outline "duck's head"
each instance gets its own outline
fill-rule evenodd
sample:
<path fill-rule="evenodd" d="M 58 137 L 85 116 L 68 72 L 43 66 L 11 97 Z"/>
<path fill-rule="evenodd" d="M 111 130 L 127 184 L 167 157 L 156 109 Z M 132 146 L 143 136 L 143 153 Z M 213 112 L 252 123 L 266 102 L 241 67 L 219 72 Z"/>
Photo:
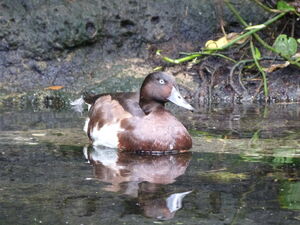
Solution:
<path fill-rule="evenodd" d="M 178 89 L 175 79 L 171 74 L 164 72 L 155 72 L 148 75 L 145 79 L 141 87 L 140 94 L 140 104 L 143 109 L 147 105 L 151 105 L 160 104 L 164 105 L 165 103 L 170 101 L 177 105 L 190 110 L 194 110 L 194 108 L 183 98 Z"/>

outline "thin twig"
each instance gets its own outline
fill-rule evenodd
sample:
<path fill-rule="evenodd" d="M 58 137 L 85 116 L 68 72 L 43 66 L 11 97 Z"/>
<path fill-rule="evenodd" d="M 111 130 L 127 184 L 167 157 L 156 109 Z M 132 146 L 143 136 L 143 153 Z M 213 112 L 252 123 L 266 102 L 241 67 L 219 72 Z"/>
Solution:
<path fill-rule="evenodd" d="M 202 51 L 198 52 L 181 52 L 178 54 L 188 55 L 186 56 L 191 56 L 196 55 L 198 57 L 199 55 L 203 56 L 201 55 L 208 56 L 218 56 L 225 59 L 233 62 L 236 63 L 236 60 L 233 59 L 223 54 L 219 53 L 215 53 L 208 51 Z M 177 61 L 181 59 L 182 60 L 187 57 L 182 57 L 184 58 L 174 59 L 176 60 L 171 59 L 171 61 L 176 61 L 177 59 Z M 170 58 L 169 59 L 170 61 Z"/>
<path fill-rule="evenodd" d="M 233 78 L 234 70 L 235 72 L 236 68 L 243 64 L 250 63 L 248 62 L 252 62 L 255 60 L 251 59 L 246 59 L 248 60 L 242 60 L 238 62 L 231 68 L 229 76 L 230 82 L 230 84 L 233 89 L 238 95 L 242 96 L 244 94 L 240 92 L 234 83 Z"/>
<path fill-rule="evenodd" d="M 232 12 L 240 22 L 240 23 L 246 27 L 248 26 L 247 22 L 241 17 L 239 13 L 235 8 L 229 1 L 230 0 L 225 0 L 225 2 L 227 6 Z M 257 41 L 264 47 L 269 50 L 280 55 L 280 53 L 280 52 L 265 42 L 257 33 L 258 30 L 254 32 L 252 34 Z M 289 12 L 290 11 L 285 11 L 287 12 L 283 12 L 272 18 L 263 24 L 266 26 L 274 22 L 285 15 L 285 14 Z M 300 63 L 291 59 L 292 58 L 282 55 L 281 56 L 284 58 L 292 64 L 297 66 L 300 67 Z"/>
<path fill-rule="evenodd" d="M 267 102 L 268 94 L 268 87 L 266 74 L 265 72 L 260 65 L 258 61 L 258 59 L 256 55 L 255 54 L 255 49 L 252 39 L 250 42 L 250 46 L 254 61 L 258 69 L 261 73 L 263 77 L 264 87 L 265 102 L 266 100 Z"/>
<path fill-rule="evenodd" d="M 188 61 L 194 59 L 203 55 L 211 55 L 215 54 L 217 56 L 223 57 L 229 60 L 234 61 L 234 60 L 230 58 L 219 53 L 215 53 L 215 51 L 222 50 L 223 50 L 229 47 L 239 41 L 263 29 L 270 24 L 274 22 L 286 14 L 286 12 L 283 12 L 272 18 L 264 23 L 263 26 L 259 27 L 260 28 L 253 29 L 247 32 L 232 40 L 228 43 L 220 48 L 210 49 L 203 52 L 199 52 L 195 54 L 186 56 L 182 58 L 176 59 L 175 60 L 165 56 L 162 57 L 163 59 L 164 60 L 171 63 L 177 64 Z M 236 12 L 236 16 L 239 16 L 242 22 L 243 20 L 239 15 L 235 8 L 229 3 L 228 2 L 228 6 L 232 6 L 230 7 Z M 160 55 L 160 51 L 157 51 L 157 54 Z M 247 24 L 246 21 L 245 24 Z"/>
<path fill-rule="evenodd" d="M 294 37 L 295 33 L 295 25 L 296 21 L 295 16 L 292 18 L 292 22 L 291 33 L 291 37 Z"/>
<path fill-rule="evenodd" d="M 202 63 L 199 70 L 200 79 L 201 78 L 203 82 L 203 85 L 207 86 L 206 87 L 206 92 L 205 94 L 206 96 L 208 91 L 209 93 L 209 89 L 207 89 L 207 88 L 209 85 L 207 80 L 205 76 L 203 71 L 204 67 L 204 66 Z M 201 90 L 201 89 L 202 88 L 198 89 Z"/>
<path fill-rule="evenodd" d="M 239 70 L 238 79 L 239 83 L 242 88 L 244 89 L 244 93 L 245 93 L 245 91 L 248 96 L 248 91 L 243 84 L 241 77 L 242 77 L 242 73 L 243 69 L 242 68 Z"/>
<path fill-rule="evenodd" d="M 262 3 L 258 0 L 251 0 L 253 1 L 262 8 L 267 11 L 273 13 L 277 13 L 282 11 L 279 10 L 270 8 Z"/>
<path fill-rule="evenodd" d="M 258 94 L 259 94 L 260 90 L 263 85 L 263 81 L 261 79 L 260 83 L 253 96 L 253 99 L 255 99 Z"/>

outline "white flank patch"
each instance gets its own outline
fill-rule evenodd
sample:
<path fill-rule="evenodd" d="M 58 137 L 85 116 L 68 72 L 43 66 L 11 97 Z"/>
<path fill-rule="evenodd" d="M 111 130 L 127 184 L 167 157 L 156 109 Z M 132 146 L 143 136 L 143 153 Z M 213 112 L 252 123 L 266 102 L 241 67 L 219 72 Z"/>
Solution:
<path fill-rule="evenodd" d="M 93 145 L 96 146 L 102 145 L 110 148 L 117 148 L 119 144 L 118 136 L 117 136 L 119 132 L 123 131 L 120 126 L 120 123 L 116 123 L 112 124 L 102 126 L 100 129 L 97 129 L 97 124 L 95 127 L 91 132 L 90 135 L 93 141 Z"/>
<path fill-rule="evenodd" d="M 83 148 L 83 153 L 85 157 L 88 161 L 89 164 L 88 151 L 88 145 L 85 145 Z"/>
<path fill-rule="evenodd" d="M 86 102 L 86 104 L 88 107 L 88 112 L 90 110 L 91 106 L 91 104 L 87 104 Z"/>
<path fill-rule="evenodd" d="M 91 118 L 87 118 L 84 125 L 83 130 L 86 134 L 88 130 L 88 126 L 90 119 Z"/>

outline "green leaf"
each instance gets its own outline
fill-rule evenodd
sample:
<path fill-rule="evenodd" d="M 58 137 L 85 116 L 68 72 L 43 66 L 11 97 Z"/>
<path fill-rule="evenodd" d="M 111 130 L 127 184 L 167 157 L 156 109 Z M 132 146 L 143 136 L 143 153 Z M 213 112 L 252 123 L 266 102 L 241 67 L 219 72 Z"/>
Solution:
<path fill-rule="evenodd" d="M 297 53 L 297 42 L 295 38 L 289 37 L 288 39 L 287 35 L 283 34 L 277 37 L 273 45 L 274 48 L 281 54 L 285 56 L 290 57 Z"/>
<path fill-rule="evenodd" d="M 295 8 L 287 3 L 288 2 L 282 1 L 278 1 L 277 4 L 277 9 L 283 11 L 295 11 Z"/>
<path fill-rule="evenodd" d="M 292 56 L 297 53 L 297 42 L 295 38 L 291 37 L 288 39 L 288 46 L 291 53 L 291 57 Z"/>
<path fill-rule="evenodd" d="M 255 54 L 254 55 L 257 60 L 259 60 L 261 58 L 261 54 L 258 48 L 256 46 L 255 49 Z"/>
<path fill-rule="evenodd" d="M 300 45 L 300 39 L 297 39 L 297 41 Z"/>

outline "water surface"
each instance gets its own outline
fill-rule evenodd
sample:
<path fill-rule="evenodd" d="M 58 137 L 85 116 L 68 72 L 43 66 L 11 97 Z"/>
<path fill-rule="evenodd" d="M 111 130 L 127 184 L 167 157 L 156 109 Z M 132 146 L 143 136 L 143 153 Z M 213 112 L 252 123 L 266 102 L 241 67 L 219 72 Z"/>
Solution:
<path fill-rule="evenodd" d="M 110 149 L 95 149 L 88 145 L 88 141 L 81 129 L 85 116 L 70 111 L 58 112 L 35 112 L 29 109 L 17 112 L 5 111 L 1 112 L 0 129 L 0 224 L 145 224 L 290 224 L 300 224 L 300 106 L 296 104 L 285 105 L 257 106 L 221 106 L 201 109 L 195 114 L 177 110 L 177 115 L 189 129 L 193 136 L 194 146 L 190 153 L 177 155 L 159 156 L 141 156 L 117 152 Z"/>

